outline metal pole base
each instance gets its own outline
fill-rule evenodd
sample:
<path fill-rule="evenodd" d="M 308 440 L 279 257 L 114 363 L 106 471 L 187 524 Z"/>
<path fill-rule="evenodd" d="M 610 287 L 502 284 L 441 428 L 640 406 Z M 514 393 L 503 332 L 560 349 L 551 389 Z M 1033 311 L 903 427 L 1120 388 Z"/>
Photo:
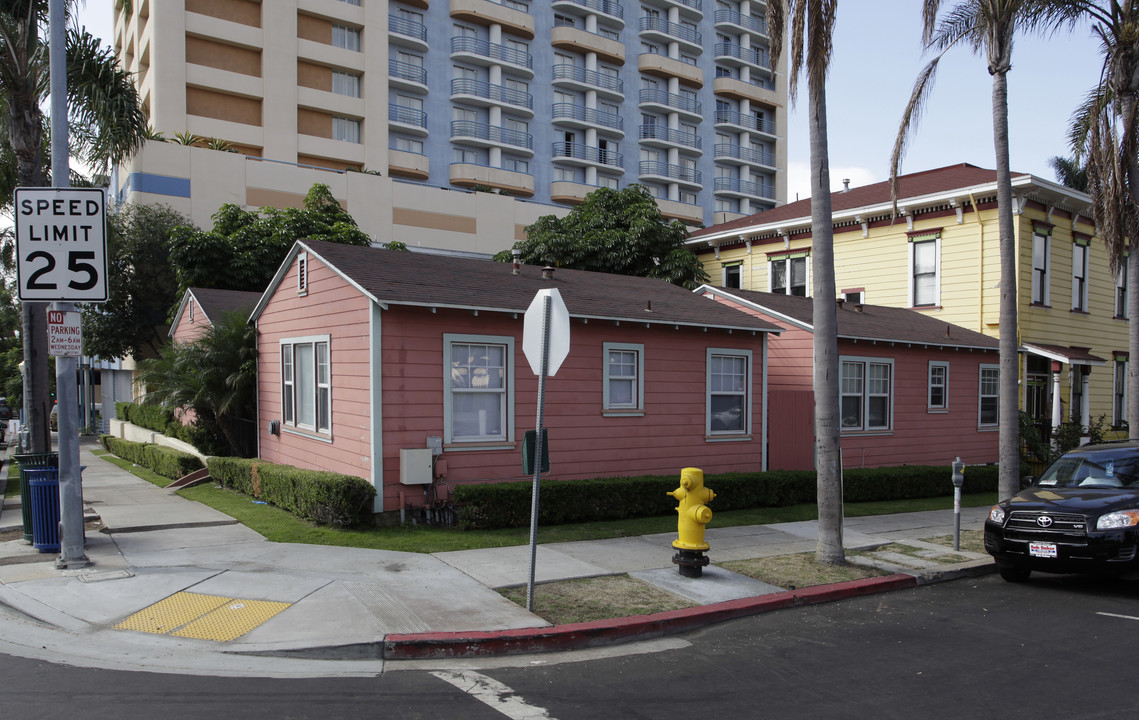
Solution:
<path fill-rule="evenodd" d="M 702 576 L 702 569 L 710 563 L 709 559 L 704 553 L 704 551 L 694 550 L 679 550 L 672 558 L 672 562 L 678 566 L 679 574 L 684 577 L 694 578 L 698 578 Z"/>
<path fill-rule="evenodd" d="M 73 569 L 80 569 L 90 567 L 93 563 L 85 556 L 78 559 L 73 559 L 65 560 L 61 557 L 57 558 L 54 565 L 56 569 L 64 570 Z"/>

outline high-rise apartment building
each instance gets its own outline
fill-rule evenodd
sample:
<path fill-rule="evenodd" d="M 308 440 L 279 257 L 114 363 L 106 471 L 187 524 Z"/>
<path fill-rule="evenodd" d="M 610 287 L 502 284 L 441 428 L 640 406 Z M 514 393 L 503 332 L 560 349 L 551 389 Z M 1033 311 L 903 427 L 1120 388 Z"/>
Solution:
<path fill-rule="evenodd" d="M 368 232 L 382 240 L 392 233 L 409 244 L 486 252 L 504 249 L 540 214 L 562 214 L 597 187 L 619 187 L 636 182 L 650 187 L 665 215 L 694 225 L 723 222 L 782 204 L 786 194 L 786 74 L 770 60 L 764 2 L 741 0 L 133 0 L 130 15 L 116 2 L 115 49 L 123 66 L 135 73 L 152 127 L 171 140 L 185 133 L 226 142 L 237 154 L 154 141 L 117 173 L 115 190 L 120 198 L 167 202 L 203 222 L 223 201 L 253 206 L 295 204 L 313 182 L 326 182 Z M 468 192 L 494 189 L 503 195 Z"/>

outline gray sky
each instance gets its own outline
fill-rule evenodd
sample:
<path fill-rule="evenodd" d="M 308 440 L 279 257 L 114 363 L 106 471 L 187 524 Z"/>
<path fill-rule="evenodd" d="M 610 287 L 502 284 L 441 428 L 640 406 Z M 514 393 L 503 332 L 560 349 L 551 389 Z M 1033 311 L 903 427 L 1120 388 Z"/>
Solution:
<path fill-rule="evenodd" d="M 833 61 L 827 87 L 829 144 L 832 188 L 839 188 L 843 178 L 850 178 L 854 186 L 885 180 L 897 126 L 918 72 L 929 61 L 920 48 L 920 3 L 913 0 L 845 0 L 839 4 Z M 1046 160 L 1053 155 L 1068 155 L 1066 136 L 1070 115 L 1098 80 L 1101 63 L 1098 44 L 1084 27 L 1048 38 L 1018 37 L 1013 51 L 1013 70 L 1008 74 L 1011 169 L 1055 180 Z M 995 167 L 992 134 L 991 80 L 984 63 L 963 46 L 952 49 L 941 62 L 932 97 L 902 165 L 902 172 L 914 172 L 965 162 L 988 168 Z M 804 81 L 788 127 L 788 200 L 809 195 L 809 143 L 805 112 L 808 98 Z M 109 41 L 112 33 L 112 0 L 86 0 L 79 19 L 92 33 Z"/>

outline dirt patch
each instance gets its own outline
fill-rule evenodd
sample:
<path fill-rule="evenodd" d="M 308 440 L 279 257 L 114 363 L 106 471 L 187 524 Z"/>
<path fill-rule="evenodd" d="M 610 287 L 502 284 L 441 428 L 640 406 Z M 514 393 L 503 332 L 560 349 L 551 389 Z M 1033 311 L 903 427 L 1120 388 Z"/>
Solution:
<path fill-rule="evenodd" d="M 985 553 L 984 542 L 984 535 L 983 531 L 975 530 L 963 530 L 960 535 L 959 549 L 963 551 L 979 553 Z M 925 542 L 941 545 L 952 548 L 953 544 L 953 539 L 952 535 L 923 538 Z"/>
<path fill-rule="evenodd" d="M 817 585 L 835 583 L 885 575 L 889 573 L 871 568 L 853 565 L 826 565 L 815 562 L 815 553 L 796 554 L 744 560 L 721 563 L 722 568 L 789 590 Z"/>
<path fill-rule="evenodd" d="M 695 606 L 691 602 L 625 575 L 545 583 L 534 586 L 534 613 L 553 624 L 564 624 L 662 612 Z M 502 595 L 525 608 L 527 590 L 524 586 L 499 590 Z"/>

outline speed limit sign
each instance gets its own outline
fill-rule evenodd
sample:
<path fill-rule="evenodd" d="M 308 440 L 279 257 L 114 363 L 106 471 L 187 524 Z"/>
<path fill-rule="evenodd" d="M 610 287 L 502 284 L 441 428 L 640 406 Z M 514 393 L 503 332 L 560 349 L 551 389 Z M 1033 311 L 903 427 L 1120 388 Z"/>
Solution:
<path fill-rule="evenodd" d="M 100 188 L 16 188 L 15 193 L 17 266 L 19 299 L 25 301 L 104 302 L 108 299 L 105 196 Z"/>

